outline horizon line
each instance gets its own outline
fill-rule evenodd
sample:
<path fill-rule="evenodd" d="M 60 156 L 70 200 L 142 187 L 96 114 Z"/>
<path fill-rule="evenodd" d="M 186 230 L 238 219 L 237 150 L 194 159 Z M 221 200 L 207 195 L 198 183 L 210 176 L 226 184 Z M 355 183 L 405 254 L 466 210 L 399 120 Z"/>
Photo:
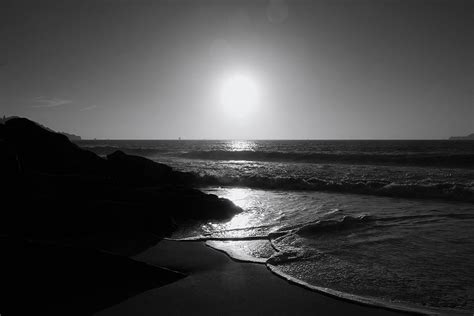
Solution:
<path fill-rule="evenodd" d="M 439 138 L 355 138 L 351 139 L 347 138 L 265 138 L 250 138 L 246 139 L 242 138 L 221 138 L 223 139 L 215 138 L 148 138 L 82 138 L 79 140 L 73 140 L 76 141 L 427 141 L 444 140 L 455 141 L 459 140 L 463 141 L 468 140 L 472 141 L 472 139 L 461 139 Z"/>

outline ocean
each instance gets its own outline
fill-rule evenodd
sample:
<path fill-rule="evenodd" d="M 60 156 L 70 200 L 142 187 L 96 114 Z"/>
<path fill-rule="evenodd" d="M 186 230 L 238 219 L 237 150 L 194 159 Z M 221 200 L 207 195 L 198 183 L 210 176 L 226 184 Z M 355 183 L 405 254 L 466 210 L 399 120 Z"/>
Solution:
<path fill-rule="evenodd" d="M 217 222 L 191 223 L 184 226 L 172 237 L 178 239 L 205 240 L 209 246 L 226 252 L 238 260 L 266 263 L 271 271 L 298 284 L 344 298 L 372 304 L 431 313 L 473 313 L 474 305 L 474 141 L 412 140 L 320 140 L 213 141 L 169 140 L 84 140 L 76 143 L 102 156 L 119 149 L 130 154 L 140 155 L 170 165 L 177 170 L 191 172 L 200 178 L 202 191 L 228 198 L 243 208 L 244 212 L 225 223 Z"/>

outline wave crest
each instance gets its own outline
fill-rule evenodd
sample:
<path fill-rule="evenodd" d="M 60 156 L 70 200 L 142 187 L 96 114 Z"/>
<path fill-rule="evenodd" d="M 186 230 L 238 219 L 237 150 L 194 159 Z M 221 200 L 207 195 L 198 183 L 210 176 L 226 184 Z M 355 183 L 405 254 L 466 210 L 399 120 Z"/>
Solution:
<path fill-rule="evenodd" d="M 348 230 L 359 227 L 364 226 L 376 220 L 373 216 L 362 215 L 357 217 L 349 216 L 345 216 L 338 220 L 319 220 L 315 222 L 307 224 L 297 230 L 295 233 L 301 236 L 311 235 L 323 232 L 325 233 L 336 232 L 343 230 Z"/>
<path fill-rule="evenodd" d="M 336 153 L 306 152 L 255 151 L 202 150 L 179 153 L 178 156 L 183 158 L 209 160 L 234 160 L 295 162 L 318 163 L 362 164 L 367 164 L 419 166 L 452 167 L 453 168 L 470 168 L 474 167 L 474 154 L 454 154 L 428 153 L 397 154 L 391 153 L 381 153 L 373 154 L 340 152 Z"/>
<path fill-rule="evenodd" d="M 294 190 L 325 191 L 346 193 L 365 194 L 394 197 L 436 199 L 442 199 L 469 202 L 474 202 L 474 186 L 465 185 L 457 183 L 388 183 L 385 181 L 379 181 L 369 180 L 365 181 L 359 180 L 353 182 L 344 180 L 313 178 L 309 179 L 304 179 L 296 177 L 271 177 L 255 175 L 243 176 L 218 176 L 202 175 L 197 177 L 202 185 L 208 185 L 231 186 L 246 187 L 258 189 L 283 190 Z"/>

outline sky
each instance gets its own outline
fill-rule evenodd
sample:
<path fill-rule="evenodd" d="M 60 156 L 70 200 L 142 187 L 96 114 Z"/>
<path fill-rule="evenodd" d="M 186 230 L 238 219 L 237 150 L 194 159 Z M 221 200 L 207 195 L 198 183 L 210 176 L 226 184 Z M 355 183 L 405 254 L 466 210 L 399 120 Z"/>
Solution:
<path fill-rule="evenodd" d="M 453 135 L 465 135 L 474 132 L 474 0 L 330 0 L 296 1 L 274 0 L 237 1 L 123 0 L 1 0 L 0 8 L 0 115 L 15 115 L 28 117 L 56 130 L 75 133 L 85 138 L 112 139 L 319 139 L 444 139 Z M 235 76 L 243 78 L 244 84 L 233 84 Z"/>

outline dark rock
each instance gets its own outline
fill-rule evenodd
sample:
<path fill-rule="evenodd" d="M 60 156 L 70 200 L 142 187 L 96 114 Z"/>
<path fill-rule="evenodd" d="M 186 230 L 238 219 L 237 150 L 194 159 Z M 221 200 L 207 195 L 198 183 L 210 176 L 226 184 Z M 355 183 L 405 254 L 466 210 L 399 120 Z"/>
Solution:
<path fill-rule="evenodd" d="M 20 165 L 16 154 L 14 150 L 12 150 L 5 140 L 0 138 L 0 173 L 2 176 L 2 181 L 12 181 L 14 177 L 18 176 L 20 172 Z"/>
<path fill-rule="evenodd" d="M 110 168 L 112 177 L 117 180 L 123 183 L 142 186 L 168 183 L 171 181 L 171 177 L 173 173 L 172 168 L 166 165 L 154 162 L 148 159 L 138 156 L 128 155 L 120 151 L 115 151 L 114 153 L 107 155 L 107 160 L 109 168 Z"/>
<path fill-rule="evenodd" d="M 119 183 L 134 186 L 142 186 L 173 185 L 190 187 L 196 184 L 196 177 L 190 173 L 175 171 L 170 167 L 164 164 L 158 163 L 143 157 L 127 154 L 119 150 L 107 155 L 108 167 L 112 178 Z"/>
<path fill-rule="evenodd" d="M 243 210 L 229 200 L 218 197 L 212 194 L 207 194 L 195 189 L 183 187 L 176 187 L 168 188 L 144 188 L 139 190 L 141 198 L 146 201 L 155 201 L 159 202 L 161 210 L 168 214 L 177 221 L 184 220 L 207 220 L 211 219 L 222 220 L 228 219 Z"/>
<path fill-rule="evenodd" d="M 4 177 L 1 182 L 4 194 L 3 205 L 4 210 L 0 215 L 0 233 L 35 239 L 50 240 L 94 246 L 123 253 L 133 249 L 139 249 L 170 234 L 176 227 L 176 222 L 189 220 L 228 219 L 241 210 L 230 201 L 206 194 L 192 188 L 196 178 L 191 174 L 175 171 L 170 167 L 138 156 L 134 156 L 118 151 L 104 159 L 91 152 L 79 148 L 64 136 L 47 130 L 33 122 L 22 118 L 15 118 L 7 121 L 0 129 L 0 162 Z M 115 243 L 105 236 L 114 236 Z"/>
<path fill-rule="evenodd" d="M 23 171 L 37 171 L 56 174 L 79 173 L 98 173 L 105 169 L 105 164 L 104 160 L 92 153 L 82 149 L 70 142 L 66 136 L 46 130 L 34 122 L 24 118 L 14 118 L 6 121 L 4 131 L 4 138 L 10 147 L 16 151 Z"/>

